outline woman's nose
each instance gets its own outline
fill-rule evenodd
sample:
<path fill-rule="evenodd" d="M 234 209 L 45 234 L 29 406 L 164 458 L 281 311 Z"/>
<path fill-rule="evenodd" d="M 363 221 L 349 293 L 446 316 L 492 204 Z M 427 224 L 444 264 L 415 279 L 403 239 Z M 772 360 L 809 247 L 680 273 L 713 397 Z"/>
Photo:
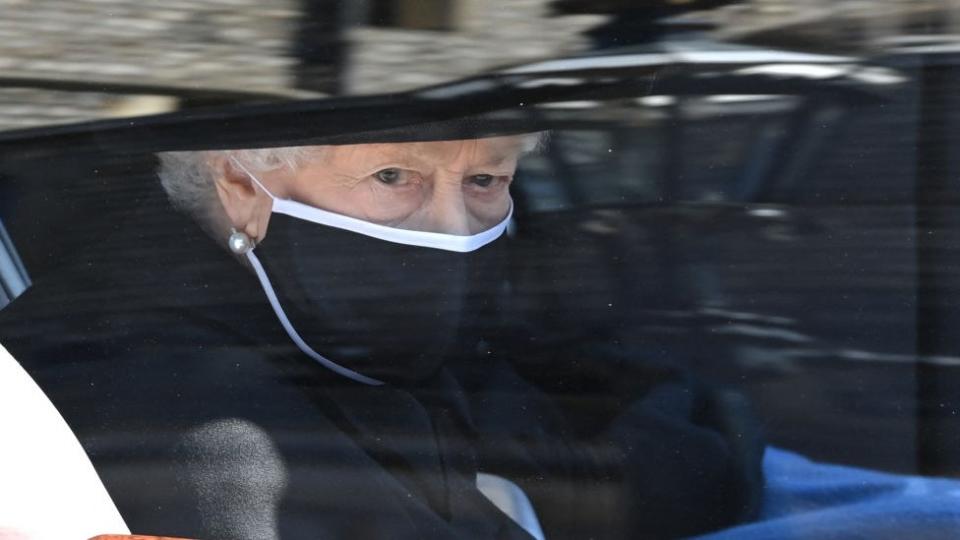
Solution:
<path fill-rule="evenodd" d="M 458 177 L 456 182 L 447 181 L 436 183 L 429 202 L 429 212 L 427 213 L 429 221 L 426 225 L 431 232 L 459 235 L 469 235 L 475 233 L 471 229 L 471 221 L 469 211 L 462 187 L 462 183 Z"/>

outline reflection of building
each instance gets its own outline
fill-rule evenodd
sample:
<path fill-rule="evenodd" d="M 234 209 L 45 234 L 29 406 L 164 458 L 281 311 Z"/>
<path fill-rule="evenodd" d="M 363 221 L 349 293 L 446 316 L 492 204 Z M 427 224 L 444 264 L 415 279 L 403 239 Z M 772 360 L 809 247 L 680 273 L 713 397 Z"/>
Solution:
<path fill-rule="evenodd" d="M 662 33 L 693 26 L 710 27 L 717 39 L 750 42 L 771 46 L 846 52 L 889 43 L 893 36 L 952 32 L 960 27 L 960 9 L 938 0 L 686 0 L 636 1 L 626 0 L 511 0 L 509 5 L 491 0 L 214 0 L 163 3 L 134 0 L 15 0 L 4 3 L 0 26 L 0 130 L 113 116 L 127 116 L 216 103 L 300 97 L 325 93 L 370 93 L 395 91 L 452 80 L 484 70 L 605 46 L 612 47 L 659 39 Z M 654 21 L 672 19 L 672 25 L 660 26 Z"/>
<path fill-rule="evenodd" d="M 554 0 L 553 5 L 560 11 L 567 13 L 603 13 L 612 17 L 612 21 L 594 31 L 600 45 L 608 46 L 660 38 L 662 34 L 696 26 L 713 29 L 713 37 L 721 41 L 737 41 L 777 47 L 835 52 L 859 52 L 883 49 L 902 41 L 901 37 L 960 34 L 960 3 L 956 0 L 685 0 L 681 1 L 651 0 L 640 2 L 629 0 Z"/>
<path fill-rule="evenodd" d="M 596 14 L 571 17 L 552 17 L 549 7 L 551 0 L 510 0 L 508 9 L 503 3 L 484 0 L 366 0 L 360 3 L 367 9 L 357 9 L 348 34 L 349 50 L 348 72 L 344 75 L 349 91 L 364 93 L 398 90 L 455 79 L 491 68 L 575 52 L 587 47 L 589 43 L 582 33 L 605 18 Z M 428 4 L 432 9 L 421 9 Z"/>
<path fill-rule="evenodd" d="M 746 41 L 793 48 L 854 51 L 877 49 L 887 46 L 894 37 L 908 35 L 933 35 L 957 33 L 960 29 L 960 3 L 953 0 L 807 0 L 803 1 L 775 0 L 745 0 L 740 3 L 715 10 L 710 15 L 717 25 L 717 37 L 726 40 Z"/>
<path fill-rule="evenodd" d="M 288 54 L 300 12 L 298 0 L 276 0 L 267 8 L 257 0 L 174 2 L 144 2 L 136 0 L 77 0 L 70 2 L 51 0 L 4 2 L 0 27 L 0 128 L 23 127 L 40 124 L 60 123 L 121 114 L 133 114 L 167 110 L 178 105 L 178 100 L 216 101 L 218 94 L 275 94 L 290 90 L 295 59 Z"/>
<path fill-rule="evenodd" d="M 115 116 L 143 114 L 214 103 L 270 99 L 344 91 L 365 93 L 397 90 L 454 79 L 488 68 L 571 52 L 585 45 L 580 31 L 595 23 L 597 17 L 547 17 L 549 0 L 514 0 L 506 10 L 501 3 L 484 0 L 207 0 L 188 2 L 145 2 L 138 0 L 78 0 L 66 3 L 53 0 L 5 2 L 0 20 L 0 130 Z"/>

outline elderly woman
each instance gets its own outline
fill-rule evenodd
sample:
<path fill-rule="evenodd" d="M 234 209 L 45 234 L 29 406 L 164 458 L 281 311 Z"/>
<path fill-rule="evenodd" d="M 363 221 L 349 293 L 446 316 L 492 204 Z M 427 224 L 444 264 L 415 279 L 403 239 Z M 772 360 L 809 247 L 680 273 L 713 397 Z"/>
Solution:
<path fill-rule="evenodd" d="M 419 378 L 435 369 L 456 333 L 465 307 L 467 272 L 476 259 L 464 255 L 497 240 L 504 231 L 512 209 L 509 187 L 521 150 L 536 143 L 536 137 L 510 136 L 474 140 L 309 147 L 233 153 L 164 155 L 161 177 L 174 202 L 206 223 L 212 234 L 252 266 L 282 326 L 303 353 L 341 375 L 370 385 L 383 383 L 370 373 L 385 370 L 403 379 Z"/>
<path fill-rule="evenodd" d="M 91 248 L 91 256 L 65 280 L 40 283 L 0 316 L 0 339 L 47 393 L 76 434 L 132 532 L 199 538 L 529 538 L 533 529 L 521 527 L 478 489 L 478 473 L 489 473 L 518 484 L 529 497 L 547 538 L 625 538 L 681 536 L 715 529 L 750 517 L 757 506 L 761 445 L 749 423 L 724 415 L 723 400 L 668 367 L 646 365 L 623 349 L 581 341 L 543 348 L 507 324 L 511 286 L 510 187 L 519 156 L 537 144 L 538 136 L 512 135 L 472 139 L 162 154 L 159 174 L 170 201 L 194 219 L 167 210 L 159 199 L 113 238 Z"/>

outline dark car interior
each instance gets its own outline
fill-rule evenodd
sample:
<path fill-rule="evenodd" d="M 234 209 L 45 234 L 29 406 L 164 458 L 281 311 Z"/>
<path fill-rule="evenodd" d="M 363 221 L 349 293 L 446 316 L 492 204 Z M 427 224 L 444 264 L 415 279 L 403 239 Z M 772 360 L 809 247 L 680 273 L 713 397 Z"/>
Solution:
<path fill-rule="evenodd" d="M 942 154 L 949 140 L 937 138 L 917 107 L 918 93 L 940 100 L 950 99 L 917 81 L 928 71 L 945 68 L 920 65 L 922 58 L 898 58 L 896 92 L 843 76 L 818 85 L 802 79 L 741 77 L 744 66 L 728 67 L 726 76 L 711 66 L 709 74 L 724 95 L 699 87 L 700 72 L 660 75 L 651 89 L 651 71 L 627 69 L 612 74 L 576 73 L 587 82 L 579 86 L 551 86 L 549 77 L 490 75 L 499 86 L 485 93 L 458 95 L 458 84 L 403 95 L 351 102 L 353 119 L 370 123 L 370 132 L 421 124 L 427 106 L 432 118 L 485 113 L 496 123 L 524 122 L 550 133 L 547 146 L 522 162 L 515 194 L 518 230 L 531 241 L 530 255 L 517 271 L 552 269 L 579 279 L 535 296 L 540 314 L 567 303 L 600 328 L 617 321 L 636 329 L 639 345 L 651 358 L 681 361 L 701 375 L 744 391 L 763 413 L 773 442 L 828 460 L 905 472 L 951 473 L 944 440 L 923 435 L 931 430 L 941 434 L 941 382 L 925 387 L 923 381 L 949 378 L 952 364 L 942 353 L 916 363 L 917 348 L 928 346 L 918 322 L 943 311 L 944 299 L 921 294 L 948 277 L 920 266 L 945 254 L 929 235 L 917 234 L 920 219 L 938 219 L 944 200 L 930 205 L 918 174 L 934 167 L 919 156 Z M 29 278 L 35 280 L 82 257 L 98 242 L 120 228 L 145 223 L 141 214 L 158 196 L 152 151 L 181 147 L 254 146 L 285 140 L 336 140 L 337 133 L 303 135 L 302 114 L 323 114 L 327 101 L 312 105 L 236 107 L 197 114 L 3 134 L 4 225 Z M 203 135 L 222 121 L 260 125 L 234 142 Z M 375 110 L 403 102 L 406 114 L 383 118 Z M 537 105 L 523 110 L 501 107 L 518 99 Z M 925 299 L 938 305 L 919 311 L 916 303 Z M 548 248 L 560 242 L 568 247 L 562 253 Z M 453 98 L 437 100 L 448 87 Z M 549 329 L 564 336 L 571 328 Z M 850 433 L 850 420 L 863 432 Z"/>
<path fill-rule="evenodd" d="M 509 261 L 513 289 L 503 316 L 511 331 L 492 335 L 490 346 L 522 349 L 531 335 L 547 350 L 588 343 L 627 348 L 652 364 L 680 366 L 716 389 L 729 423 L 756 416 L 768 444 L 823 462 L 898 474 L 953 478 L 959 477 L 960 340 L 954 330 L 960 317 L 960 162 L 958 158 L 960 47 L 896 47 L 869 57 L 798 56 L 775 60 L 780 51 L 759 44 L 734 46 L 691 40 L 665 61 L 663 45 L 642 40 L 635 44 L 488 71 L 447 83 L 382 94 L 298 100 L 199 96 L 185 109 L 167 114 L 0 132 L 0 310 L 29 287 L 52 287 L 106 249 L 132 253 L 150 248 L 156 208 L 166 200 L 156 178 L 156 152 L 328 144 L 363 141 L 430 140 L 438 124 L 461 121 L 470 136 L 522 131 L 547 133 L 544 145 L 521 160 L 513 190 L 515 247 Z M 589 381 L 569 390 L 568 398 L 601 409 L 610 395 L 591 394 Z M 588 10 L 578 2 L 555 2 L 555 10 Z M 697 55 L 699 50 L 731 55 L 718 60 Z M 599 34 L 601 41 L 623 30 L 612 26 Z"/>

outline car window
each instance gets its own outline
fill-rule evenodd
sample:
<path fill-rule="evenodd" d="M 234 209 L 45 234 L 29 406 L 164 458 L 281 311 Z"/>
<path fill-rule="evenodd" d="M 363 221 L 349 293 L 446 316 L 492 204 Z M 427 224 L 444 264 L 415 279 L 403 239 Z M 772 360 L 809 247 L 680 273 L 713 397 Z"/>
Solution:
<path fill-rule="evenodd" d="M 632 3 L 528 0 L 506 7 L 486 1 L 207 1 L 157 6 L 114 0 L 61 7 L 48 2 L 13 2 L 0 20 L 0 223 L 0 343 L 43 390 L 76 436 L 130 532 L 192 538 L 425 537 L 448 538 L 814 538 L 827 528 L 857 537 L 949 537 L 957 522 L 956 410 L 956 208 L 957 9 L 946 2 L 787 3 L 765 0 Z M 0 531 L 29 527 L 0 512 Z"/>

